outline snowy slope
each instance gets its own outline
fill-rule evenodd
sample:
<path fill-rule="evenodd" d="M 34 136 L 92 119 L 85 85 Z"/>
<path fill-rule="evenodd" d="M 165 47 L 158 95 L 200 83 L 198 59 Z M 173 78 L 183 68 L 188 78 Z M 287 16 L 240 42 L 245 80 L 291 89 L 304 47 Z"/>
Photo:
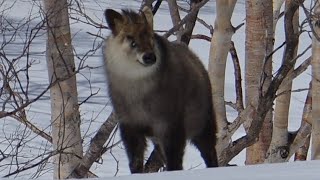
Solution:
<path fill-rule="evenodd" d="M 299 180 L 303 179 L 308 180 L 320 180 L 320 161 L 309 161 L 307 162 L 295 162 L 279 164 L 270 164 L 250 166 L 234 167 L 228 167 L 208 169 L 190 170 L 186 171 L 166 172 L 149 174 L 145 174 L 125 176 L 110 178 L 99 178 L 106 180 L 137 180 L 135 179 L 144 180 L 184 180 L 270 180 L 274 179 L 289 180 Z"/>

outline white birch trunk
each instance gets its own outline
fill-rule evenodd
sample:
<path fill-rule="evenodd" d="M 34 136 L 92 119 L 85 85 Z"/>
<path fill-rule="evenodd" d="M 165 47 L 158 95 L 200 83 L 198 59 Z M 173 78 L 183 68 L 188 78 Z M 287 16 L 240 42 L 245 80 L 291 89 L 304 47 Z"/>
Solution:
<path fill-rule="evenodd" d="M 48 36 L 47 47 L 47 62 L 49 78 L 50 82 L 56 84 L 50 88 L 51 106 L 52 137 L 53 141 L 53 148 L 58 154 L 54 158 L 54 179 L 63 179 L 67 178 L 80 161 L 83 153 L 82 146 L 82 141 L 80 131 L 80 119 L 78 103 L 74 58 L 72 49 L 70 29 L 68 13 L 68 5 L 67 0 L 44 0 L 45 11 L 45 15 L 47 22 L 47 32 Z"/>
<path fill-rule="evenodd" d="M 168 0 L 167 3 L 168 1 L 169 10 L 171 18 L 173 25 L 174 26 L 178 25 L 178 24 L 181 20 L 180 14 L 178 8 L 178 6 L 176 0 Z M 183 27 L 181 27 L 180 27 L 178 32 L 177 30 L 177 41 L 180 42 L 181 40 L 181 36 L 183 32 L 181 31 L 183 31 Z"/>
<path fill-rule="evenodd" d="M 308 152 L 310 145 L 310 136 L 312 128 L 312 83 L 310 83 L 309 86 L 309 90 L 306 99 L 303 111 L 302 119 L 300 127 L 298 132 L 294 140 L 290 146 L 289 157 L 288 155 L 287 160 L 288 162 L 290 158 L 294 153 L 294 159 L 295 161 L 299 161 L 306 160 Z"/>
<path fill-rule="evenodd" d="M 275 32 L 276 26 L 277 23 L 279 18 L 281 7 L 283 4 L 285 0 L 273 0 L 273 32 Z"/>
<path fill-rule="evenodd" d="M 287 92 L 276 99 L 276 100 L 273 131 L 272 135 L 272 139 L 268 153 L 267 157 L 266 162 L 270 163 L 285 162 L 289 153 L 288 140 L 288 120 L 290 103 L 291 97 L 292 81 L 281 84 L 278 91 L 278 94 L 285 92 Z M 298 32 L 299 24 L 299 14 L 297 10 L 293 18 L 294 33 L 296 34 Z M 289 2 L 291 0 L 286 0 L 286 7 Z M 295 58 L 297 54 L 297 47 L 294 56 Z M 292 68 L 289 72 L 289 75 L 293 70 Z M 273 12 L 279 12 L 277 10 Z"/>
<path fill-rule="evenodd" d="M 234 29 L 230 20 L 237 0 L 216 0 L 216 11 L 217 15 L 215 20 L 214 31 L 213 36 L 211 42 L 209 58 L 209 74 L 211 82 L 212 88 L 213 102 L 214 110 L 218 128 L 218 141 L 216 146 L 217 150 L 218 156 L 220 156 L 223 149 L 224 149 L 229 145 L 231 138 L 228 134 L 227 127 L 227 123 L 225 103 L 224 94 L 226 61 L 230 46 L 231 38 L 234 33 Z"/>
<path fill-rule="evenodd" d="M 312 130 L 311 155 L 311 160 L 320 159 L 320 104 L 320 70 L 320 43 L 317 38 L 313 34 L 312 43 L 312 116 L 313 120 L 312 125 Z M 318 1 L 314 1 L 316 2 L 316 6 L 314 10 L 313 28 L 318 37 L 319 37 L 320 33 L 320 18 L 319 20 L 320 12 L 320 5 Z"/>

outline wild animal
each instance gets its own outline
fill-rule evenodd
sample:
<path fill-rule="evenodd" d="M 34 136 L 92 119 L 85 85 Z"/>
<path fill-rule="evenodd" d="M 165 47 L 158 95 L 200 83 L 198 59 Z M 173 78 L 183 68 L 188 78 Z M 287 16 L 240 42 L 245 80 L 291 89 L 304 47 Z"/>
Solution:
<path fill-rule="evenodd" d="M 207 167 L 218 167 L 216 148 L 216 124 L 213 118 L 213 107 L 211 99 L 211 87 L 207 72 L 198 57 L 184 44 L 171 42 L 155 33 L 153 29 L 153 16 L 150 8 L 144 8 L 141 12 L 137 13 L 131 10 L 122 10 L 122 14 L 110 9 L 105 10 L 105 18 L 112 33 L 105 39 L 104 54 L 104 60 L 109 93 L 114 110 L 119 120 L 119 128 L 129 161 L 129 167 L 132 173 L 143 173 L 144 154 L 146 147 L 146 138 L 150 138 L 158 149 L 160 149 L 167 170 L 182 170 L 184 150 L 188 140 L 199 149 Z"/>

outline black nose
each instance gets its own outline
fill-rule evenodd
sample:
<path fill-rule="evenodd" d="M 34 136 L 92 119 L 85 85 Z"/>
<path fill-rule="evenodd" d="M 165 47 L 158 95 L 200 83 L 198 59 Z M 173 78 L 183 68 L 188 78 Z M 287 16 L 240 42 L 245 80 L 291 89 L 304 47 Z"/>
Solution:
<path fill-rule="evenodd" d="M 143 62 L 147 65 L 151 65 L 155 63 L 156 61 L 156 57 L 154 53 L 145 53 L 143 56 Z"/>

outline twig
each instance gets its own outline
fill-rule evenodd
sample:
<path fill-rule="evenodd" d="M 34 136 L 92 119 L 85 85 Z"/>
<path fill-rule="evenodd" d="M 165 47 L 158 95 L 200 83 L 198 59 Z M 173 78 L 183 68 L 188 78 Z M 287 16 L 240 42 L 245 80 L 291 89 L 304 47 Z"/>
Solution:
<path fill-rule="evenodd" d="M 202 19 L 198 17 L 197 16 L 197 21 L 209 30 L 211 35 L 212 35 L 214 30 L 212 25 L 211 25 L 207 23 Z M 190 10 L 188 10 L 180 6 L 178 6 L 178 9 L 184 12 L 189 13 L 190 13 Z"/>
<path fill-rule="evenodd" d="M 155 15 L 160 6 L 162 2 L 162 0 L 157 0 L 156 4 L 155 5 L 152 10 L 153 15 Z"/>
<path fill-rule="evenodd" d="M 191 39 L 199 39 L 204 40 L 210 42 L 211 42 L 211 37 L 201 34 L 195 34 L 191 36 Z"/>
<path fill-rule="evenodd" d="M 234 67 L 235 82 L 236 94 L 236 108 L 239 114 L 244 108 L 243 100 L 242 83 L 241 70 L 239 60 L 236 49 L 235 48 L 234 43 L 235 42 L 231 41 L 230 49 L 230 53 L 233 61 Z"/>
<path fill-rule="evenodd" d="M 166 33 L 163 35 L 166 39 L 167 38 L 170 36 L 186 23 L 188 20 L 194 16 L 194 14 L 196 14 L 198 10 L 206 4 L 209 0 L 205 0 L 201 1 L 202 2 L 196 4 L 190 13 L 187 14 L 178 24 L 179 25 L 177 25 L 172 28 Z"/>
<path fill-rule="evenodd" d="M 102 154 L 103 146 L 106 141 L 110 138 L 110 135 L 117 124 L 117 119 L 114 113 L 111 113 L 111 114 L 107 120 L 105 121 L 96 134 L 93 138 L 90 143 L 90 145 L 87 151 L 79 165 L 78 165 L 70 175 L 70 177 L 82 178 L 86 176 L 89 170 L 92 165 Z"/>
<path fill-rule="evenodd" d="M 307 18 L 307 21 L 311 29 L 312 33 L 319 43 L 320 40 L 320 37 L 319 36 L 315 31 L 312 23 L 312 19 L 310 14 L 311 14 L 306 8 L 303 3 L 300 5 L 302 7 Z M 316 23 L 319 23 L 320 20 L 318 19 L 317 19 Z M 319 18 L 320 17 L 315 17 L 318 18 Z"/>

